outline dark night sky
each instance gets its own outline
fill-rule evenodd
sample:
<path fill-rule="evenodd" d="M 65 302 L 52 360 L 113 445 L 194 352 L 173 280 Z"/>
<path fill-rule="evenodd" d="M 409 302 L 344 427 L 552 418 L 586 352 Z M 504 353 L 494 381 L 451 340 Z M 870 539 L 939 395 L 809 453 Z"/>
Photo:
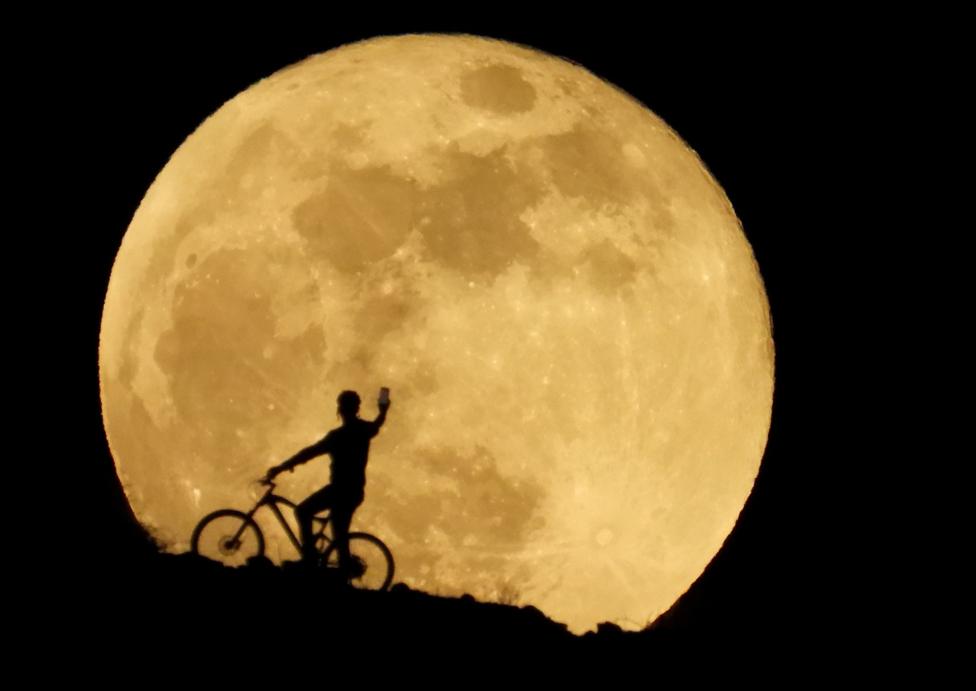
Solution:
<path fill-rule="evenodd" d="M 840 188 L 832 161 L 844 163 L 830 132 L 856 126 L 845 97 L 855 81 L 837 78 L 847 71 L 837 48 L 846 39 L 831 26 L 784 18 L 774 30 L 742 17 L 732 24 L 719 17 L 703 30 L 692 17 L 602 23 L 581 16 L 569 23 L 480 20 L 299 21 L 254 19 L 244 30 L 181 27 L 137 37 L 98 21 L 57 40 L 57 52 L 69 58 L 58 76 L 59 135 L 65 140 L 57 182 L 78 178 L 76 199 L 70 198 L 72 227 L 65 251 L 73 267 L 74 287 L 63 326 L 74 346 L 66 349 L 72 370 L 71 397 L 78 397 L 73 421 L 74 449 L 62 475 L 73 490 L 64 504 L 86 517 L 86 550 L 123 557 L 133 533 L 101 427 L 98 393 L 97 350 L 101 307 L 115 252 L 141 197 L 170 155 L 207 115 L 258 79 L 308 55 L 373 35 L 429 31 L 474 33 L 515 41 L 573 60 L 632 94 L 665 120 L 697 152 L 730 197 L 757 258 L 771 305 L 777 361 L 772 431 L 757 486 L 729 542 L 698 584 L 703 622 L 737 621 L 745 636 L 810 631 L 823 625 L 822 617 L 843 557 L 837 534 L 850 530 L 837 518 L 835 464 L 824 465 L 826 455 L 852 454 L 840 414 L 823 381 L 847 317 L 831 314 L 845 267 L 842 253 L 833 254 L 826 268 L 824 245 L 843 243 L 824 200 L 836 209 Z"/>

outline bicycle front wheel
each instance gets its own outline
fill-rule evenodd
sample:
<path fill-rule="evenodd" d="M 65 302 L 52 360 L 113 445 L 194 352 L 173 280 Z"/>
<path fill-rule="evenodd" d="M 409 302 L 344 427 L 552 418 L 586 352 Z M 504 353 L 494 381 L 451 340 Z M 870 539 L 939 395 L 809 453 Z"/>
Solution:
<path fill-rule="evenodd" d="M 196 527 L 191 538 L 191 549 L 193 553 L 222 563 L 226 566 L 243 566 L 250 558 L 263 555 L 265 546 L 262 532 L 252 518 L 242 512 L 230 509 L 216 511 L 204 517 Z"/>
<path fill-rule="evenodd" d="M 349 534 L 349 544 L 352 561 L 350 567 L 349 582 L 356 589 L 386 591 L 392 583 L 394 572 L 394 562 L 392 553 L 380 539 L 370 534 L 353 532 Z M 329 567 L 339 568 L 339 554 L 336 542 L 331 542 L 323 556 L 323 561 Z"/>

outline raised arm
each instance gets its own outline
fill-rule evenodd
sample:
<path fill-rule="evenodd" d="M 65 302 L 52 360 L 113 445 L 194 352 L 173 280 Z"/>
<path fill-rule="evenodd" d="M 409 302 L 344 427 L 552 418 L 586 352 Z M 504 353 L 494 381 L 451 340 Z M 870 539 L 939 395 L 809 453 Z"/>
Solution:
<path fill-rule="evenodd" d="M 387 413 L 390 406 L 390 402 L 388 400 L 387 402 L 378 404 L 380 412 L 376 419 L 372 422 L 376 427 L 377 432 L 384 423 L 386 419 Z"/>

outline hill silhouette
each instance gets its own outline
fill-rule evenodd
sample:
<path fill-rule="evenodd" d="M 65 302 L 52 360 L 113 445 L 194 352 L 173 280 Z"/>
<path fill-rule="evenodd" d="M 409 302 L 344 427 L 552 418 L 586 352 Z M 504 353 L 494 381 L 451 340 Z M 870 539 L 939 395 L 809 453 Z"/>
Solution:
<path fill-rule="evenodd" d="M 111 612 L 123 616 L 137 614 L 143 624 L 178 625 L 190 629 L 224 626 L 254 626 L 271 623 L 295 631 L 306 628 L 325 638 L 368 636 L 371 641 L 391 644 L 423 638 L 429 646 L 451 646 L 463 640 L 478 644 L 490 641 L 495 649 L 529 645 L 551 649 L 597 644 L 607 638 L 615 643 L 638 638 L 638 634 L 624 632 L 612 624 L 601 624 L 598 632 L 575 637 L 564 625 L 549 619 L 537 607 L 480 602 L 470 595 L 451 597 L 429 594 L 396 582 L 388 592 L 359 591 L 344 586 L 330 569 L 307 567 L 298 562 L 286 562 L 279 566 L 264 557 L 251 558 L 246 566 L 228 567 L 192 553 L 168 554 L 160 552 L 144 555 L 107 574 L 99 574 L 96 563 L 88 565 L 92 570 L 81 579 L 84 593 L 103 595 L 82 605 L 96 615 Z"/>
<path fill-rule="evenodd" d="M 257 646 L 255 654 L 290 649 L 308 652 L 314 650 L 385 652 L 399 650 L 490 652 L 509 660 L 525 655 L 635 656 L 648 661 L 674 648 L 671 644 L 702 632 L 689 626 L 684 612 L 695 612 L 697 597 L 686 595 L 667 613 L 642 632 L 625 632 L 609 621 L 578 637 L 534 607 L 481 602 L 469 595 L 447 597 L 420 592 L 398 582 L 387 592 L 354 591 L 338 582 L 330 570 L 306 568 L 296 561 L 277 566 L 264 557 L 251 559 L 246 566 L 232 568 L 191 553 L 169 555 L 148 544 L 142 549 L 114 562 L 77 560 L 56 567 L 53 582 L 61 581 L 69 627 L 83 633 L 98 622 L 100 646 L 118 650 L 159 650 L 206 651 L 210 655 L 222 655 L 241 647 Z"/>

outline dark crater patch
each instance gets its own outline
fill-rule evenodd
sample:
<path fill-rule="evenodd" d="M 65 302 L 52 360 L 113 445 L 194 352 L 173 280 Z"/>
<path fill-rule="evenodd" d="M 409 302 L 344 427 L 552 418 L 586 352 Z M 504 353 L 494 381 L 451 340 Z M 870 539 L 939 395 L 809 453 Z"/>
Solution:
<path fill-rule="evenodd" d="M 492 64 L 465 73 L 461 79 L 462 98 L 466 104 L 502 115 L 510 115 L 526 112 L 533 108 L 537 97 L 536 90 L 524 77 L 520 69 L 508 65 Z"/>
<path fill-rule="evenodd" d="M 424 192 L 419 210 L 420 228 L 428 254 L 447 267 L 477 280 L 489 279 L 503 272 L 514 260 L 531 261 L 540 248 L 519 216 L 528 208 L 538 202 L 543 193 L 543 185 L 536 172 L 521 168 L 507 159 L 501 150 L 482 156 L 461 152 L 455 143 L 442 156 L 442 163 L 449 171 L 449 181 Z"/>
<path fill-rule="evenodd" d="M 327 186 L 323 191 L 310 197 L 296 207 L 293 212 L 294 226 L 305 241 L 307 251 L 315 258 L 325 261 L 350 274 L 359 273 L 373 263 L 388 257 L 402 244 L 411 227 L 419 195 L 416 183 L 393 173 L 386 167 L 372 167 L 356 170 L 344 167 L 331 171 Z"/>

